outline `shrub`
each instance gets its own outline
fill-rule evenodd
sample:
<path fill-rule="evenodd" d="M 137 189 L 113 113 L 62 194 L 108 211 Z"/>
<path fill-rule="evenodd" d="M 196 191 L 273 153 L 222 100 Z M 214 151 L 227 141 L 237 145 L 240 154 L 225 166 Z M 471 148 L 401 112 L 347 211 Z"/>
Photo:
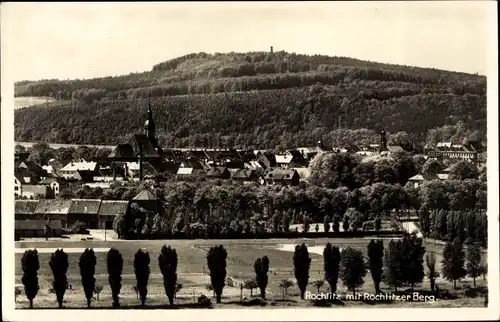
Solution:
<path fill-rule="evenodd" d="M 22 293 L 22 291 L 19 287 L 15 287 L 15 301 L 17 301 L 18 295 L 19 297 Z"/>
<path fill-rule="evenodd" d="M 96 295 L 96 299 L 99 300 L 99 296 L 103 289 L 103 286 L 101 285 L 96 285 L 94 291 L 94 292 Z"/>
<path fill-rule="evenodd" d="M 288 288 L 292 287 L 294 284 L 291 280 L 284 278 L 286 279 L 282 279 L 279 285 L 283 292 L 283 299 L 286 293 L 287 295 Z"/>
<path fill-rule="evenodd" d="M 255 279 L 248 279 L 250 280 L 246 280 L 243 285 L 244 288 L 250 290 L 251 294 L 250 295 L 252 298 L 253 294 L 253 289 L 258 288 L 258 285 Z"/>
<path fill-rule="evenodd" d="M 81 221 L 76 221 L 71 228 L 70 232 L 74 234 L 87 234 L 91 233 L 87 230 L 87 226 L 86 223 Z"/>
<path fill-rule="evenodd" d="M 202 306 L 207 306 L 211 305 L 211 300 L 203 294 L 199 296 L 197 300 L 197 303 Z"/>
<path fill-rule="evenodd" d="M 312 285 L 316 287 L 319 294 L 320 287 L 321 288 L 324 284 L 324 280 L 320 279 L 322 280 L 316 280 L 312 282 Z"/>
<path fill-rule="evenodd" d="M 234 281 L 230 278 L 226 278 L 226 280 L 225 284 L 230 287 L 234 287 Z"/>

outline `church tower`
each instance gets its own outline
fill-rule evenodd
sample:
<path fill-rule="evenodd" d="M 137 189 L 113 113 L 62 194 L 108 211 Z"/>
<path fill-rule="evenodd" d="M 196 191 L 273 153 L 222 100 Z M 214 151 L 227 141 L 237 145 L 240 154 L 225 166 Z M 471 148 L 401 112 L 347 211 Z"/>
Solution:
<path fill-rule="evenodd" d="M 147 118 L 144 125 L 145 134 L 150 141 L 153 142 L 155 141 L 155 124 L 153 119 L 150 101 L 150 97 L 148 97 L 148 103 Z"/>

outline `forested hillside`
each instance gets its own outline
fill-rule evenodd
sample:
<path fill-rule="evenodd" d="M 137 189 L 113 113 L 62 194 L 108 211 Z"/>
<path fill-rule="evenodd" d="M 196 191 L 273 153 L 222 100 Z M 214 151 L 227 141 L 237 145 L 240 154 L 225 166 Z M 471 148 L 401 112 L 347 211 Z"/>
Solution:
<path fill-rule="evenodd" d="M 242 54 L 191 54 L 155 65 L 151 71 L 115 77 L 65 81 L 47 80 L 34 82 L 24 81 L 16 84 L 15 96 L 49 96 L 65 101 L 15 111 L 15 137 L 17 141 L 41 141 L 58 143 L 115 144 L 124 140 L 131 134 L 141 130 L 147 106 L 146 96 L 150 96 L 160 144 L 179 147 L 191 146 L 268 148 L 315 144 L 319 139 L 329 145 L 338 145 L 350 143 L 365 143 L 376 140 L 376 133 L 383 129 L 391 133 L 405 131 L 412 140 L 422 143 L 439 139 L 459 139 L 470 136 L 485 140 L 486 120 L 486 78 L 482 76 L 413 67 L 391 65 L 338 57 L 296 55 L 283 52 L 269 53 L 259 52 Z"/>

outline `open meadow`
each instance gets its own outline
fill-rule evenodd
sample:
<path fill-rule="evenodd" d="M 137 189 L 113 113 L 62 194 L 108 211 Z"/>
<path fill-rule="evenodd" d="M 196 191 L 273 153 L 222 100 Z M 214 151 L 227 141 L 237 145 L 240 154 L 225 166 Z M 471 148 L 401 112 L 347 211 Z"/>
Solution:
<path fill-rule="evenodd" d="M 93 248 L 97 257 L 96 274 L 96 284 L 104 287 L 98 298 L 92 300 L 92 308 L 111 308 L 112 301 L 106 266 L 106 256 L 108 248 L 115 247 L 121 252 L 124 260 L 123 278 L 120 299 L 122 308 L 139 308 L 139 301 L 133 288 L 135 281 L 133 262 L 135 252 L 140 248 L 147 250 L 151 257 L 148 293 L 146 308 L 168 308 L 168 301 L 164 291 L 162 277 L 158 264 L 158 256 L 162 245 L 169 245 L 177 250 L 178 258 L 178 282 L 183 284 L 175 302 L 178 308 L 191 308 L 202 293 L 211 299 L 213 293 L 204 287 L 210 281 L 206 261 L 206 252 L 211 246 L 222 245 L 227 249 L 227 277 L 233 280 L 234 286 L 225 285 L 221 304 L 212 303 L 214 308 L 229 308 L 240 307 L 240 283 L 255 277 L 253 265 L 257 258 L 267 255 L 270 261 L 269 280 L 266 299 L 266 307 L 302 306 L 312 306 L 311 300 L 300 300 L 300 294 L 296 285 L 292 286 L 284 296 L 279 285 L 282 279 L 287 278 L 295 282 L 293 271 L 293 253 L 294 245 L 301 243 L 308 245 L 311 261 L 309 283 L 324 277 L 322 252 L 325 244 L 329 242 L 341 248 L 352 247 L 360 250 L 366 255 L 366 247 L 370 239 L 280 239 L 258 240 L 149 240 L 127 241 L 91 241 L 45 240 L 16 242 L 16 285 L 22 287 L 21 280 L 22 276 L 21 261 L 23 249 L 34 248 L 39 249 L 40 268 L 38 272 L 40 289 L 34 301 L 35 308 L 57 308 L 56 296 L 49 292 L 53 278 L 49 263 L 51 253 L 57 248 L 62 248 L 68 253 L 69 259 L 68 281 L 72 288 L 66 292 L 64 307 L 77 309 L 86 308 L 86 302 L 82 287 L 78 264 L 80 255 L 84 248 Z M 340 305 L 347 307 L 352 306 L 427 307 L 480 307 L 484 305 L 484 297 L 466 297 L 463 293 L 463 285 L 472 285 L 472 279 L 465 279 L 457 283 L 457 289 L 453 290 L 453 284 L 438 277 L 437 282 L 441 290 L 447 289 L 457 298 L 416 302 L 394 301 L 377 302 L 344 300 Z M 427 243 L 426 250 L 436 252 L 437 270 L 441 269 L 441 259 L 442 245 Z M 369 270 L 364 279 L 365 283 L 357 292 L 375 292 Z M 29 306 L 23 291 L 17 299 L 16 308 L 25 308 Z M 425 277 L 423 284 L 415 288 L 416 291 L 429 292 L 430 288 L 428 281 Z M 337 294 L 351 294 L 339 280 Z M 382 284 L 382 291 L 391 293 L 394 289 Z M 478 286 L 486 286 L 488 282 L 478 277 Z M 318 291 L 314 285 L 310 284 L 307 289 L 314 294 Z M 243 289 L 243 296 L 250 300 L 250 290 Z M 328 286 L 326 282 L 319 292 L 328 292 Z M 253 297 L 258 297 L 258 289 L 253 289 Z M 384 239 L 384 245 L 388 245 L 389 239 Z"/>

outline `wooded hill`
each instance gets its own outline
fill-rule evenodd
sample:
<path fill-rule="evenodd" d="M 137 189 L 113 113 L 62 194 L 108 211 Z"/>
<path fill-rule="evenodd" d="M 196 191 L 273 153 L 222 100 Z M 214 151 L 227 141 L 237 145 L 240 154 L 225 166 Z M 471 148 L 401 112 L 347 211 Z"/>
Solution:
<path fill-rule="evenodd" d="M 417 143 L 426 143 L 429 130 L 442 127 L 461 129 L 441 131 L 439 138 L 433 137 L 430 141 L 456 139 L 471 136 L 485 140 L 486 120 L 486 77 L 439 70 L 385 64 L 340 57 L 298 55 L 284 52 L 255 52 L 219 54 L 190 54 L 155 65 L 151 71 L 115 77 L 61 81 L 57 80 L 27 81 L 16 83 L 15 96 L 51 96 L 61 101 L 15 111 L 15 140 L 20 141 L 41 141 L 59 143 L 92 144 L 114 144 L 124 141 L 130 135 L 142 130 L 147 108 L 147 96 L 151 93 L 151 102 L 160 144 L 175 147 L 198 146 L 210 147 L 289 148 L 300 145 L 313 145 L 320 139 L 328 146 L 361 143 L 378 142 L 377 133 L 383 129 L 390 133 L 405 131 Z"/>

